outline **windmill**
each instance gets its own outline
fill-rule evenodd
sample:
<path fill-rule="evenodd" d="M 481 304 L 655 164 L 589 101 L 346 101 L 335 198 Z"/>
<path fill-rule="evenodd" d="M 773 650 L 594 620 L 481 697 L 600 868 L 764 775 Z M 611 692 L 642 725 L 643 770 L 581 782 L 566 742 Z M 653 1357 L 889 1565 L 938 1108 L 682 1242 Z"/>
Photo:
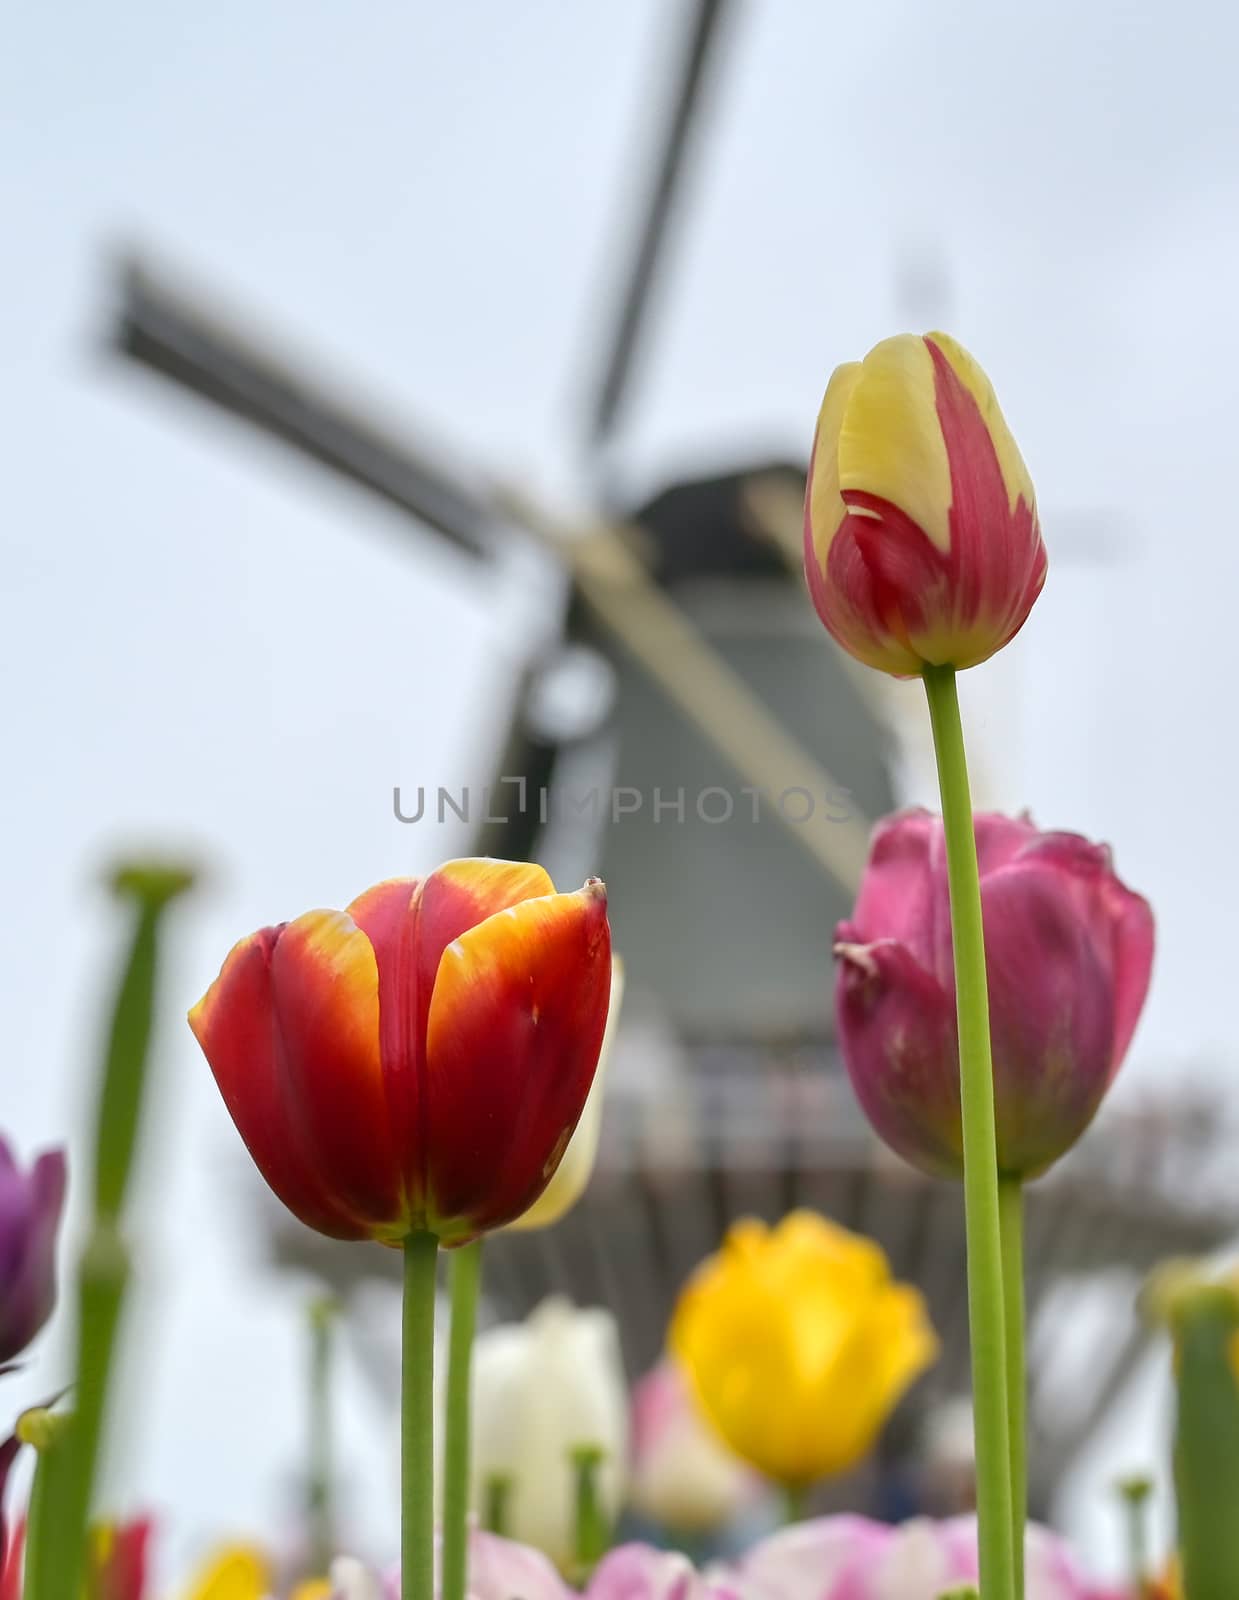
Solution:
<path fill-rule="evenodd" d="M 957 1191 L 893 1178 L 857 1116 L 831 1047 L 828 995 L 831 929 L 850 906 L 872 818 L 891 808 L 893 743 L 871 688 L 825 640 L 798 577 L 803 462 L 730 460 L 713 476 L 673 484 L 640 505 L 605 496 L 588 522 L 567 521 L 479 466 L 467 467 L 340 398 L 292 359 L 244 333 L 206 300 L 133 258 L 123 265 L 113 343 L 119 352 L 380 498 L 407 516 L 414 539 L 445 538 L 467 559 L 496 562 L 512 539 L 526 540 L 559 575 L 558 626 L 533 644 L 516 682 L 505 735 L 491 772 L 478 775 L 491 796 L 474 839 L 478 852 L 543 860 L 561 882 L 598 869 L 608 880 L 616 942 L 626 957 L 632 1003 L 618 1053 L 598 1181 L 561 1229 L 494 1240 L 490 1255 L 496 1309 L 515 1315 L 552 1287 L 608 1302 L 620 1318 L 629 1365 L 638 1370 L 656 1355 L 670 1299 L 685 1273 L 740 1211 L 771 1215 L 808 1202 L 882 1238 L 900 1271 L 926 1283 L 949 1341 L 941 1384 L 962 1383 L 964 1329 L 958 1313 L 963 1221 Z M 600 464 L 632 399 L 653 300 L 693 156 L 700 113 L 729 22 L 726 0 L 691 0 L 668 103 L 664 144 L 653 171 L 599 370 L 586 445 Z M 1226 1232 L 1220 1208 L 1183 1209 L 1169 1186 L 1159 1225 L 1133 1215 L 1125 1192 L 1101 1208 L 1108 1226 L 1081 1234 L 1079 1192 L 1069 1186 L 1045 1190 L 1046 1289 L 1087 1251 L 1139 1266 L 1168 1247 L 1200 1248 Z M 385 1270 L 384 1252 L 325 1252 L 302 1231 L 277 1235 L 285 1259 L 313 1248 L 315 1266 L 337 1278 Z M 1079 1429 L 1057 1431 L 1059 1457 Z"/>

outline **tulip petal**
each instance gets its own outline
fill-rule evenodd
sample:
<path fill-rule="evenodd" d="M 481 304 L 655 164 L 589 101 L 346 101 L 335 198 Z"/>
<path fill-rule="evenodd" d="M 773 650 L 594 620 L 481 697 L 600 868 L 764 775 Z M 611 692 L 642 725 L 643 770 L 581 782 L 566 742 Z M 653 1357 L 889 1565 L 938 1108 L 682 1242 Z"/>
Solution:
<path fill-rule="evenodd" d="M 538 1549 L 476 1528 L 471 1528 L 468 1541 L 469 1591 L 470 1600 L 510 1600 L 515 1595 L 524 1600 L 575 1600 L 549 1559 Z"/>
<path fill-rule="evenodd" d="M 1023 623 L 1044 582 L 1048 563 L 1040 535 L 1032 484 L 985 375 L 964 349 L 946 335 L 934 334 L 924 340 L 933 362 L 937 411 L 950 469 L 950 537 L 953 617 L 930 622 L 918 644 L 928 660 L 951 660 L 960 668 L 972 665 L 1009 640 Z M 975 628 L 988 643 L 982 655 L 971 654 L 966 644 L 951 644 L 948 636 Z M 943 637 L 939 645 L 933 643 L 935 632 Z"/>
<path fill-rule="evenodd" d="M 613 957 L 607 1020 L 594 1077 L 584 1109 L 563 1158 L 546 1188 L 530 1208 L 509 1225 L 511 1231 L 528 1231 L 548 1227 L 563 1217 L 581 1198 L 593 1172 L 601 1131 L 607 1061 L 614 1044 L 622 1002 L 624 986 L 623 965 L 619 957 Z"/>
<path fill-rule="evenodd" d="M 846 1068 L 862 1108 L 879 1135 L 906 1160 L 932 1175 L 957 1176 L 962 1158 L 959 1073 L 954 997 L 898 940 L 877 940 L 866 944 L 837 943 L 836 1014 Z"/>
<path fill-rule="evenodd" d="M 926 970 L 940 976 L 951 969 L 951 944 L 945 856 L 941 823 L 924 808 L 913 808 L 895 814 L 874 826 L 869 861 L 861 883 L 853 917 L 837 930 L 836 942 L 862 944 L 875 937 L 902 943 Z"/>
<path fill-rule="evenodd" d="M 1072 879 L 1042 850 L 1029 850 L 982 883 L 993 1054 L 998 1147 L 1002 1169 L 1031 1177 L 1044 1170 L 1078 1138 L 1095 1115 L 1110 1080 L 1114 1049 L 1114 984 L 1109 952 L 1100 949 L 1088 921 L 1079 917 Z"/>
<path fill-rule="evenodd" d="M 5 1509 L 8 1479 L 21 1448 L 21 1441 L 14 1434 L 0 1444 L 0 1573 L 4 1572 L 8 1565 L 8 1527 Z"/>
<path fill-rule="evenodd" d="M 924 339 L 935 359 L 935 367 L 939 366 L 938 357 L 944 358 L 954 376 L 972 398 L 979 421 L 990 444 L 1006 494 L 1009 511 L 1014 515 L 1021 500 L 1031 509 L 1035 510 L 1035 492 L 1030 475 L 1000 407 L 991 382 L 981 367 L 966 349 L 950 335 L 935 330 Z M 952 436 L 952 424 L 944 419 L 943 426 L 949 456 L 957 442 Z M 961 436 L 957 446 L 959 456 L 967 453 L 967 442 Z M 943 396 L 939 386 L 936 390 L 941 415 Z"/>
<path fill-rule="evenodd" d="M 1071 892 L 1077 916 L 1091 931 L 1101 960 L 1112 968 L 1115 1012 L 1111 1080 L 1124 1059 L 1145 1002 L 1151 978 L 1155 940 L 1154 918 L 1149 902 L 1126 887 L 1114 873 L 1110 850 L 1074 834 L 1059 832 L 1039 835 L 1028 856 L 1060 872 L 1064 889 Z"/>
<path fill-rule="evenodd" d="M 581 1113 L 593 1079 L 606 1021 L 612 967 L 605 890 L 596 880 L 575 894 L 543 896 L 512 906 L 462 934 L 443 953 L 431 1002 L 427 1033 L 425 1115 L 429 1203 L 439 1220 L 462 1219 L 459 1234 L 446 1233 L 444 1243 L 504 1224 L 528 1209 L 552 1176 Z"/>
<path fill-rule="evenodd" d="M 446 863 L 423 880 L 393 879 L 376 885 L 350 904 L 347 912 L 369 938 L 377 961 L 380 1049 L 396 1148 L 402 1154 L 405 1188 L 414 1209 L 425 1202 L 425 1131 L 420 1109 L 424 1092 L 422 1068 L 432 992 L 444 950 L 471 927 L 523 900 L 555 892 L 545 869 L 532 864 L 470 858 Z"/>
<path fill-rule="evenodd" d="M 950 551 L 951 470 L 939 417 L 933 359 L 925 339 L 905 333 L 883 341 L 870 351 L 849 394 L 839 434 L 838 467 L 840 492 L 848 503 L 850 490 L 884 501 L 901 511 L 941 556 Z"/>
<path fill-rule="evenodd" d="M 322 1181 L 310 1153 L 291 1121 L 273 1011 L 270 970 L 272 953 L 283 928 L 271 926 L 239 942 L 226 958 L 220 975 L 189 1014 L 190 1026 L 203 1050 L 234 1123 L 262 1175 L 279 1199 L 308 1226 L 337 1239 L 358 1239 L 368 1236 L 363 1222 L 344 1207 Z"/>
<path fill-rule="evenodd" d="M 825 571 L 830 545 L 848 513 L 840 494 L 838 459 L 839 437 L 847 404 L 861 374 L 861 362 L 843 364 L 832 374 L 820 409 L 813 446 L 806 503 L 807 525 L 806 562 L 821 571 Z"/>
<path fill-rule="evenodd" d="M 288 1105 L 300 1128 L 304 1145 L 316 1168 L 330 1174 L 333 1194 L 352 1214 L 372 1224 L 388 1224 L 394 1237 L 403 1237 L 402 1168 L 393 1144 L 380 1051 L 378 968 L 370 940 L 346 913 L 317 909 L 287 924 L 273 948 L 270 967 L 273 1011 L 279 1039 Z"/>
<path fill-rule="evenodd" d="M 6 1362 L 25 1348 L 48 1320 L 56 1303 L 55 1240 L 62 1212 L 66 1186 L 66 1158 L 62 1149 L 43 1153 L 36 1161 L 27 1182 L 28 1211 L 25 1216 L 19 1257 L 8 1262 L 9 1270 L 4 1275 L 3 1303 L 0 1307 L 0 1362 Z"/>
<path fill-rule="evenodd" d="M 424 881 L 420 897 L 419 956 L 422 978 L 433 984 L 444 950 L 457 939 L 492 916 L 531 899 L 553 896 L 556 888 L 544 868 L 537 864 L 485 858 L 467 858 L 444 863 Z"/>

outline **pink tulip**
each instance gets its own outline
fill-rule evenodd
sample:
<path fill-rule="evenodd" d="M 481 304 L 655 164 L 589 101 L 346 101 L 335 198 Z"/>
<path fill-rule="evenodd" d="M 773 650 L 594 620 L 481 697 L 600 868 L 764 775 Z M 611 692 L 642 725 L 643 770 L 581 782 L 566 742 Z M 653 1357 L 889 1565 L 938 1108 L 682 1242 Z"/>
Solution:
<path fill-rule="evenodd" d="M 633 1542 L 613 1549 L 599 1564 L 584 1594 L 584 1600 L 747 1600 L 748 1587 L 723 1569 L 699 1573 L 685 1555 Z"/>
<path fill-rule="evenodd" d="M 938 1522 L 918 1518 L 895 1528 L 850 1515 L 817 1519 L 789 1527 L 758 1545 L 741 1564 L 740 1576 L 752 1600 L 937 1600 L 946 1588 L 977 1579 L 975 1518 L 967 1517 Z M 1083 1576 L 1066 1545 L 1046 1528 L 1030 1524 L 1026 1542 L 1026 1600 L 1120 1600 L 1115 1592 L 1098 1588 Z"/>
<path fill-rule="evenodd" d="M 981 813 L 975 820 L 987 951 L 999 1165 L 1009 1175 L 1035 1176 L 1059 1158 L 1088 1127 L 1127 1050 L 1149 987 L 1154 942 L 1153 917 L 1146 900 L 1128 890 L 1113 872 L 1109 850 L 1070 833 L 1041 833 L 1029 819 Z M 876 1132 L 900 1155 L 932 1175 L 958 1175 L 961 1170 L 959 1074 L 946 865 L 942 821 L 921 809 L 892 816 L 877 828 L 852 920 L 838 926 L 836 1005 L 841 1051 L 859 1099 Z"/>
<path fill-rule="evenodd" d="M 787 1527 L 757 1545 L 735 1565 L 716 1565 L 700 1573 L 683 1554 L 634 1543 L 615 1548 L 601 1561 L 579 1600 L 937 1600 L 944 1588 L 977 1580 L 976 1519 L 965 1516 L 938 1522 L 920 1518 L 895 1527 L 850 1514 L 821 1518 Z M 474 1530 L 470 1536 L 468 1600 L 577 1600 L 544 1556 L 526 1546 Z M 1031 1524 L 1026 1539 L 1026 1600 L 1124 1600 L 1119 1591 L 1097 1586 L 1084 1577 L 1066 1544 L 1046 1528 Z M 390 1573 L 384 1585 L 361 1564 L 343 1559 L 334 1565 L 334 1600 L 398 1600 L 398 1575 Z"/>
<path fill-rule="evenodd" d="M 576 1600 L 575 1592 L 568 1588 L 549 1559 L 536 1548 L 472 1527 L 468 1535 L 468 1600 Z M 380 1576 L 372 1567 L 350 1556 L 341 1556 L 332 1563 L 332 1600 L 400 1600 L 400 1575 L 397 1567 Z M 441 1547 L 436 1549 L 436 1594 L 439 1590 Z"/>

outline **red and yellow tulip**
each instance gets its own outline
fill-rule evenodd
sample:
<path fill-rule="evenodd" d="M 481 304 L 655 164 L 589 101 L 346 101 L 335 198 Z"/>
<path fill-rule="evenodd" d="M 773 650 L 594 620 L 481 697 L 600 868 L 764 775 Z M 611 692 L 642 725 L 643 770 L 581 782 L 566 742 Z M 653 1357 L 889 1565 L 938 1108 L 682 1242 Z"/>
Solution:
<path fill-rule="evenodd" d="M 342 912 L 316 910 L 241 940 L 189 1018 L 239 1132 L 271 1189 L 302 1222 L 331 1237 L 399 1243 L 413 1231 L 428 1230 L 452 1246 L 525 1213 L 550 1181 L 581 1114 L 594 1076 L 608 1012 L 612 957 L 604 886 L 595 878 L 574 894 L 559 894 L 543 869 L 534 865 L 469 858 L 447 863 L 423 879 L 380 882 Z"/>
<path fill-rule="evenodd" d="M 805 505 L 805 569 L 815 608 L 836 640 L 861 662 L 894 675 L 918 675 L 926 664 L 967 668 L 986 659 L 1009 641 L 1024 623 L 1045 579 L 1047 563 L 1031 480 L 985 373 L 963 347 L 944 333 L 900 335 L 881 342 L 862 360 L 837 367 L 822 402 L 811 459 Z"/>

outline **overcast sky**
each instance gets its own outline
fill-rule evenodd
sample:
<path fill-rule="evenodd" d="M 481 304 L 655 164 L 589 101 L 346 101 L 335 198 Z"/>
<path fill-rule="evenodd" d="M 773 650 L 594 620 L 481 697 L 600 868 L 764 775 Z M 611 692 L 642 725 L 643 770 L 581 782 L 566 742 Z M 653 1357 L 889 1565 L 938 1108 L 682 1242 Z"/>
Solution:
<path fill-rule="evenodd" d="M 152 1342 L 140 1415 L 115 1483 L 176 1516 L 175 1554 L 271 1515 L 300 1435 L 294 1288 L 261 1285 L 238 1191 L 235 1137 L 180 1016 L 240 933 L 459 850 L 460 835 L 393 821 L 391 785 L 466 781 L 485 769 L 504 694 L 537 610 L 528 594 L 455 558 L 373 503 L 103 356 L 110 251 L 134 241 L 214 288 L 368 398 L 568 504 L 577 492 L 582 404 L 635 180 L 654 133 L 668 45 L 668 1 L 340 5 L 328 0 L 186 8 L 133 1 L 18 8 L 0 66 L 0 430 L 5 441 L 0 650 L 6 709 L 3 1124 L 24 1149 L 83 1130 L 83 1101 L 117 929 L 95 880 L 121 840 L 185 842 L 211 866 L 210 888 L 176 931 L 145 1195 L 159 1198 L 142 1223 Z M 828 371 L 895 328 L 899 253 L 930 244 L 952 276 L 951 327 L 989 368 L 1037 483 L 1052 566 L 1045 595 L 984 696 L 983 743 L 993 799 L 1114 842 L 1121 871 L 1155 901 L 1161 938 L 1155 987 L 1125 1078 L 1170 1092 L 1187 1072 L 1234 1077 L 1233 615 L 1239 579 L 1233 483 L 1239 371 L 1236 14 L 1224 5 L 875 3 L 850 7 L 749 0 L 727 40 L 653 343 L 616 461 L 636 485 L 736 447 L 803 451 Z M 379 1539 L 394 1513 L 387 1438 L 352 1377 L 347 1461 L 370 1477 L 358 1529 Z M 1119 556 L 1104 566 L 1070 560 L 1081 530 L 1101 527 Z M 46 1386 L 54 1351 L 24 1381 L 21 1400 Z"/>

